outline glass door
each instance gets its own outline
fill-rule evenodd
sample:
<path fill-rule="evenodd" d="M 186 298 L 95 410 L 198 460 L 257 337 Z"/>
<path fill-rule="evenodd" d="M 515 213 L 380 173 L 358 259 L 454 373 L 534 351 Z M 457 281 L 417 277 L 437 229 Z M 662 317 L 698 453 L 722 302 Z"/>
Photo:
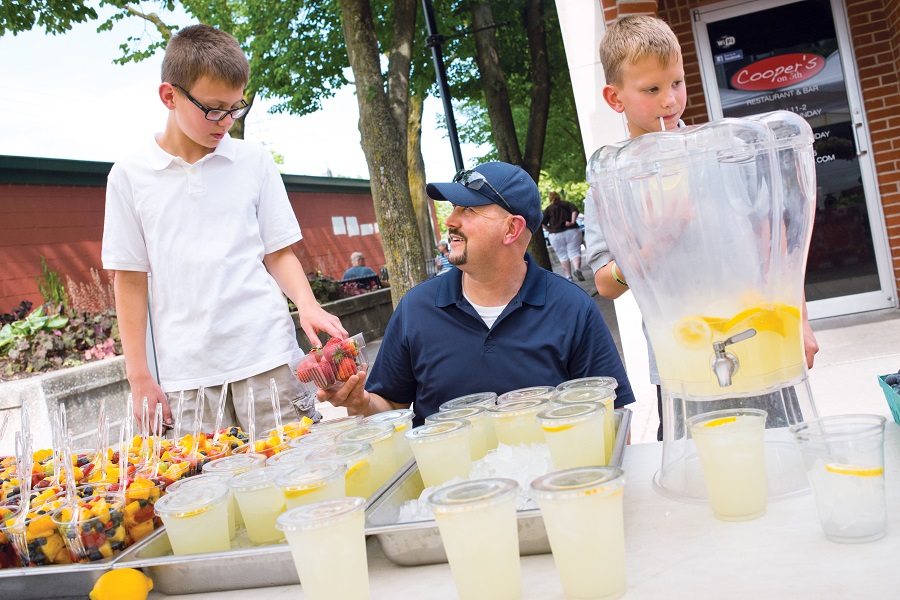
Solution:
<path fill-rule="evenodd" d="M 757 0 L 730 2 L 707 6 L 694 11 L 694 29 L 706 98 L 711 118 L 738 117 L 778 110 L 789 110 L 804 117 L 814 129 L 817 185 L 817 208 L 806 274 L 805 289 L 811 319 L 895 306 L 894 288 L 884 222 L 868 140 L 844 10 L 839 0 Z"/>

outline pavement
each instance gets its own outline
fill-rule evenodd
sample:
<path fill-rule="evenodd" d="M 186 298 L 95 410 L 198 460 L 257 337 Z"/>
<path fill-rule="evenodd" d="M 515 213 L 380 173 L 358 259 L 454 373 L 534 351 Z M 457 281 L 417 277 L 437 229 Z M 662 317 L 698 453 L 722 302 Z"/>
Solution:
<path fill-rule="evenodd" d="M 811 325 L 820 346 L 813 368 L 809 371 L 809 382 L 818 416 L 852 413 L 880 414 L 892 420 L 890 409 L 877 380 L 877 376 L 900 371 L 900 309 L 888 309 L 812 321 Z M 627 318 L 619 319 L 617 307 L 623 316 L 630 311 L 634 300 L 627 294 L 614 302 L 599 296 L 593 282 L 593 276 L 586 261 L 582 261 L 583 282 L 574 282 L 594 298 L 612 334 L 621 355 L 627 356 L 626 365 L 637 401 L 628 407 L 633 411 L 631 443 L 655 442 L 658 423 L 655 390 L 648 380 L 646 364 L 646 344 L 640 326 Z M 326 419 L 346 415 L 346 410 L 323 403 L 317 407 Z M 369 361 L 375 363 L 381 339 L 367 342 L 366 350 Z M 550 253 L 554 271 L 562 275 L 563 271 L 551 248 Z M 640 354 L 633 349 L 643 349 L 643 361 Z"/>

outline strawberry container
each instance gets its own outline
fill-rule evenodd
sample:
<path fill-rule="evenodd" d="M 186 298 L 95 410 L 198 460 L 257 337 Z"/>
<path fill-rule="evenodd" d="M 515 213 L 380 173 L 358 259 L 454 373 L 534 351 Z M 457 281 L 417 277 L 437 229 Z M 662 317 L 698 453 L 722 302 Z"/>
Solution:
<path fill-rule="evenodd" d="M 365 352 L 365 342 L 362 334 L 358 334 L 346 339 L 332 338 L 321 348 L 314 348 L 305 356 L 291 365 L 300 382 L 304 384 L 310 393 L 314 393 L 318 389 L 325 389 L 335 384 L 340 385 L 359 371 L 367 368 Z"/>

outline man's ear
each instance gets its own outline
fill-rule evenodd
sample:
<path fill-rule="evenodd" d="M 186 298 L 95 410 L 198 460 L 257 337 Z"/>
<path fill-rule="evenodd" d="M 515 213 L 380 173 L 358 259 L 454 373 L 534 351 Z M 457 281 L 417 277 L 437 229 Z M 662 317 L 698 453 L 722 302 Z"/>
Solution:
<path fill-rule="evenodd" d="M 164 82 L 160 84 L 158 92 L 161 102 L 170 110 L 174 110 L 175 106 L 174 97 L 175 93 L 175 89 L 169 82 Z"/>
<path fill-rule="evenodd" d="M 503 245 L 511 245 L 521 238 L 526 232 L 530 233 L 526 226 L 524 217 L 516 215 L 512 215 L 507 218 L 507 228 L 503 240 Z"/>
<path fill-rule="evenodd" d="M 612 109 L 617 112 L 620 113 L 624 112 L 625 108 L 619 97 L 619 91 L 617 87 L 613 85 L 608 84 L 603 87 L 601 94 L 603 98 Z"/>

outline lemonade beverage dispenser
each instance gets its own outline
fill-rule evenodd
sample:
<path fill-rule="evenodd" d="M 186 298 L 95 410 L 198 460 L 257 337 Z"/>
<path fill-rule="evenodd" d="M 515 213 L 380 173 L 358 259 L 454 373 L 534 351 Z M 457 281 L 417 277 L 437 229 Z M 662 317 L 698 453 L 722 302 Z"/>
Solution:
<path fill-rule="evenodd" d="M 814 216 L 816 186 L 812 129 L 801 117 L 784 110 L 742 119 L 725 119 L 674 131 L 647 134 L 628 142 L 601 147 L 589 161 L 588 174 L 603 232 L 610 249 L 641 310 L 662 383 L 664 422 L 663 464 L 653 480 L 658 491 L 678 499 L 705 501 L 706 492 L 687 422 L 696 415 L 727 408 L 750 408 L 766 410 L 765 451 L 768 498 L 792 494 L 808 488 L 806 474 L 787 427 L 795 423 L 817 417 L 807 378 L 801 323 L 805 266 Z"/>

